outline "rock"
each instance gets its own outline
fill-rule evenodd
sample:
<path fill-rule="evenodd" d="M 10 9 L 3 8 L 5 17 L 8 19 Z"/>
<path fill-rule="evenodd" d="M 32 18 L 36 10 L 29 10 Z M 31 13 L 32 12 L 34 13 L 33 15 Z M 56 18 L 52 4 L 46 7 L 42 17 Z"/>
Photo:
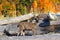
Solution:
<path fill-rule="evenodd" d="M 5 26 L 1 26 L 0 24 L 0 36 L 4 35 L 4 29 L 5 29 L 7 25 Z"/>
<path fill-rule="evenodd" d="M 5 28 L 4 33 L 6 33 L 8 35 L 13 35 L 18 33 L 19 29 L 17 27 L 18 23 L 14 23 L 16 24 L 10 24 Z"/>

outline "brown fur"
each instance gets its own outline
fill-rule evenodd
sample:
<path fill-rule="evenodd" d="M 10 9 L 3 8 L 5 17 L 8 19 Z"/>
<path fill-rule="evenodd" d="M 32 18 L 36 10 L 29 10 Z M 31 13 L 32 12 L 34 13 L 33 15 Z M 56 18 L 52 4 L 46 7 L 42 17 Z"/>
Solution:
<path fill-rule="evenodd" d="M 33 32 L 33 34 L 35 34 L 34 31 L 38 28 L 37 25 L 38 27 L 37 23 L 25 22 L 20 22 L 18 26 L 20 30 L 18 31 L 22 34 L 20 35 L 26 35 L 22 33 L 24 33 L 23 30 L 32 30 Z"/>
<path fill-rule="evenodd" d="M 49 31 L 58 32 L 60 31 L 60 25 L 50 25 L 49 28 L 47 28 Z"/>
<path fill-rule="evenodd" d="M 55 25 L 49 25 L 51 26 L 47 27 L 47 30 L 54 32 L 55 27 L 53 26 Z"/>

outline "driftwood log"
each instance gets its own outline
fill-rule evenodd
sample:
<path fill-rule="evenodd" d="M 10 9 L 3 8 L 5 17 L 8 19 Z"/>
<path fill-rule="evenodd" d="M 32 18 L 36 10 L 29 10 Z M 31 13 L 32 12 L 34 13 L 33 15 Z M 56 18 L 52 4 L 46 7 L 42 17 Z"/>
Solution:
<path fill-rule="evenodd" d="M 16 23 L 21 21 L 29 19 L 35 16 L 34 15 L 33 13 L 31 13 L 21 16 L 12 18 L 14 17 L 10 18 L 8 18 L 6 19 L 0 20 L 0 25 L 12 23 Z"/>
<path fill-rule="evenodd" d="M 60 22 L 58 21 L 50 21 L 50 25 L 49 28 L 46 28 L 50 31 L 57 32 L 58 33 L 59 32 L 60 34 Z"/>

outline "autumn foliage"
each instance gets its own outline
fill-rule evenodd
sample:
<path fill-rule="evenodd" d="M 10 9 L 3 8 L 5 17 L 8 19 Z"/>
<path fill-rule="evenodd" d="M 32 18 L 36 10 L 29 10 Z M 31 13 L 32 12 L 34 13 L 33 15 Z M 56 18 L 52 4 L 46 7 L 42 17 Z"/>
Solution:
<path fill-rule="evenodd" d="M 37 1 L 34 1 L 32 5 L 33 8 L 37 8 Z"/>
<path fill-rule="evenodd" d="M 38 14 L 39 13 L 48 13 L 49 11 L 52 12 L 56 12 L 54 13 L 59 12 L 60 12 L 60 0 L 31 0 L 25 1 L 27 0 L 23 1 L 25 0 L 2 0 L 0 3 L 0 16 L 4 17 L 14 17 L 22 15 L 29 13 L 29 12 L 34 12 Z M 57 3 L 57 7 L 56 5 Z M 30 11 L 30 10 L 31 10 L 32 11 Z M 0 18 L 1 18 L 2 17 L 0 17 Z"/>
<path fill-rule="evenodd" d="M 34 9 L 36 9 L 37 10 L 38 9 L 38 11 L 42 12 L 43 13 L 44 12 L 44 13 L 48 13 L 50 11 L 50 12 L 56 12 L 56 11 L 59 11 L 57 10 L 55 5 L 56 3 L 53 2 L 53 1 L 50 0 L 34 0 L 33 5 L 32 5 Z M 54 1 L 55 1 L 55 0 Z M 58 6 L 57 6 L 58 7 Z M 36 8 L 37 8 L 37 9 Z"/>
<path fill-rule="evenodd" d="M 2 4 L 0 4 L 0 11 L 4 10 L 3 9 Z"/>

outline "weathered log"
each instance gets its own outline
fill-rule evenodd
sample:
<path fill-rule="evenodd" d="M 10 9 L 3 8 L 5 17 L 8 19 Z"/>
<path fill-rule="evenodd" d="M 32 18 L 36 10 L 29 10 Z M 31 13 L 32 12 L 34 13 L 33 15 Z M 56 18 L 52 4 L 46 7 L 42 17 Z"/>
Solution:
<path fill-rule="evenodd" d="M 60 25 L 60 21 L 50 21 L 50 25 Z"/>
<path fill-rule="evenodd" d="M 29 13 L 29 14 L 24 15 L 12 18 L 8 18 L 3 20 L 0 20 L 0 25 L 5 24 L 14 23 L 18 22 L 29 19 L 35 16 L 34 15 L 33 13 Z"/>

